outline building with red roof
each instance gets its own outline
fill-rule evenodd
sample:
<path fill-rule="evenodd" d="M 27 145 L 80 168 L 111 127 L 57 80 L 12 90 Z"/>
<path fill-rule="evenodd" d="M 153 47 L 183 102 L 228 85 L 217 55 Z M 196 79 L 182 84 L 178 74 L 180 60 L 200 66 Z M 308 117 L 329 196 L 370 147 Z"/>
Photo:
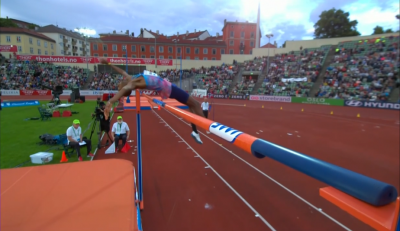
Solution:
<path fill-rule="evenodd" d="M 223 34 L 216 33 L 216 36 L 211 36 L 207 30 L 195 30 L 192 32 L 178 33 L 171 35 L 160 33 L 158 30 L 154 31 L 142 28 L 137 36 L 133 33 L 129 33 L 129 31 L 117 33 L 118 32 L 100 34 L 100 38 L 96 38 L 90 39 L 92 56 L 115 57 L 121 57 L 142 58 L 173 59 L 180 59 L 195 60 L 220 60 L 222 54 L 251 54 L 252 50 L 257 44 L 256 38 L 257 24 L 246 22 L 228 22 L 224 20 L 225 25 L 223 29 Z"/>

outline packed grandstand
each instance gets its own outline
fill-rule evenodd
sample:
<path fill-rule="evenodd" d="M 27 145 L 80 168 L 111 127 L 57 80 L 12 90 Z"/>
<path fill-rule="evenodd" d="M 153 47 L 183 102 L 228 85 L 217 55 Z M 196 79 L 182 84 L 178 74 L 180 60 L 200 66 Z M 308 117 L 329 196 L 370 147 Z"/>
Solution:
<path fill-rule="evenodd" d="M 187 80 L 190 86 L 184 90 L 201 89 L 206 89 L 209 96 L 217 94 L 230 95 L 263 95 L 301 97 L 320 97 L 336 99 L 346 99 L 380 101 L 387 101 L 391 98 L 398 102 L 400 80 L 399 73 L 400 62 L 396 55 L 399 51 L 399 36 L 382 37 L 377 36 L 374 38 L 341 42 L 336 45 L 324 45 L 320 47 L 295 50 L 272 56 L 255 57 L 251 60 L 240 62 L 233 60 L 231 64 L 227 64 L 183 70 L 183 79 Z M 81 89 L 100 90 L 116 90 L 121 76 L 103 71 L 98 68 L 94 70 L 55 63 L 46 63 L 34 61 L 22 61 L 12 57 L 1 61 L 1 90 L 28 90 L 39 89 L 38 80 L 42 77 L 46 84 L 50 86 L 63 86 L 65 90 L 77 87 Z M 180 68 L 170 68 L 158 67 L 158 74 L 172 82 L 178 82 L 180 78 Z M 34 76 L 37 71 L 41 71 L 41 76 Z"/>

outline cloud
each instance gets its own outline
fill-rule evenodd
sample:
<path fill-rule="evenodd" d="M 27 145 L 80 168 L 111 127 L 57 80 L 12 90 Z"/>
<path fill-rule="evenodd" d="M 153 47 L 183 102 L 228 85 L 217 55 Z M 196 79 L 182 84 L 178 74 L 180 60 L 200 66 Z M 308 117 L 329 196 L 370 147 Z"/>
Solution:
<path fill-rule="evenodd" d="M 172 4 L 167 4 L 160 0 L 147 1 L 127 0 L 123 1 L 117 0 L 100 1 L 96 0 L 72 0 L 64 1 L 44 0 L 38 1 L 15 0 L 1 0 L 1 15 L 34 23 L 44 26 L 50 24 L 57 24 L 61 27 L 72 30 L 77 27 L 84 27 L 95 30 L 99 33 L 109 33 L 113 31 L 129 31 L 138 34 L 141 28 L 145 28 L 154 31 L 158 30 L 162 33 L 171 35 L 172 34 L 190 32 L 202 30 L 208 30 L 212 36 L 222 32 L 224 21 L 243 21 L 256 22 L 259 0 L 205 0 L 201 1 L 195 0 L 174 0 Z M 388 28 L 398 27 L 398 20 L 394 17 L 399 10 L 398 1 L 388 0 L 322 0 L 310 1 L 287 0 L 271 2 L 261 0 L 261 46 L 269 42 L 264 34 L 270 33 L 275 34 L 270 43 L 276 41 L 280 47 L 287 40 L 296 40 L 312 38 L 314 31 L 313 27 L 319 18 L 320 12 L 334 8 L 341 8 L 345 11 L 350 13 L 351 18 L 359 21 L 358 29 L 362 34 L 367 35 L 371 34 L 374 27 L 378 25 Z"/>
<path fill-rule="evenodd" d="M 353 5 L 348 6 L 349 9 L 353 8 L 354 10 L 350 16 L 350 20 L 357 20 L 358 24 L 357 28 L 360 33 L 364 35 L 368 35 L 373 33 L 373 28 L 378 25 L 383 27 L 385 29 L 392 29 L 396 32 L 399 28 L 399 21 L 394 17 L 398 14 L 399 10 L 399 4 L 393 1 L 383 1 L 381 2 L 377 2 L 373 5 L 364 4 L 360 7 Z"/>

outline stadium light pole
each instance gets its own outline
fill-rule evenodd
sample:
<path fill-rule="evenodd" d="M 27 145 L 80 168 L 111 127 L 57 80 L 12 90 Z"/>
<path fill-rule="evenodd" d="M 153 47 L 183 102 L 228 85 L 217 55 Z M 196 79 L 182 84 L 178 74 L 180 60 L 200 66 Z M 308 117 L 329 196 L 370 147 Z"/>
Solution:
<path fill-rule="evenodd" d="M 400 35 L 398 38 L 398 42 L 396 58 L 396 67 L 399 69 L 400 68 L 398 64 L 399 64 L 400 48 Z M 400 14 L 397 14 L 396 17 L 399 21 L 400 24 Z"/>
<path fill-rule="evenodd" d="M 171 41 L 175 42 L 175 48 L 176 56 L 175 54 L 176 58 L 175 57 L 176 64 L 176 69 L 177 67 L 177 41 L 178 43 L 179 39 L 174 39 Z M 181 83 L 182 73 L 182 56 L 181 54 L 180 64 L 181 68 L 180 81 L 180 87 L 181 89 L 182 81 Z M 181 52 L 180 55 L 182 52 L 181 50 Z"/>
<path fill-rule="evenodd" d="M 87 37 L 89 37 L 96 34 L 96 31 L 94 30 L 83 28 L 77 28 L 73 30 L 78 33 L 82 36 L 84 37 L 84 41 L 85 45 L 84 49 L 86 56 L 85 56 L 86 58 L 87 70 L 89 70 L 88 63 L 88 49 L 86 49 L 87 45 Z"/>
<path fill-rule="evenodd" d="M 270 60 L 269 53 L 270 49 L 268 46 L 267 50 L 268 48 L 268 52 L 267 67 L 267 76 L 268 78 L 269 70 L 269 58 Z M 270 45 L 270 38 L 273 37 L 273 34 L 266 34 L 266 37 L 268 38 L 268 42 Z"/>

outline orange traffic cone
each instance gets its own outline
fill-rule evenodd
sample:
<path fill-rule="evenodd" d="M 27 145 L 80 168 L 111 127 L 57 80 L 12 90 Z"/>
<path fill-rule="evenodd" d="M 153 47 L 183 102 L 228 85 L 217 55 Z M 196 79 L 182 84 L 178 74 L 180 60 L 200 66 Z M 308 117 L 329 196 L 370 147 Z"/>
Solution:
<path fill-rule="evenodd" d="M 68 162 L 68 159 L 66 157 L 65 151 L 62 152 L 62 157 L 60 162 Z"/>

